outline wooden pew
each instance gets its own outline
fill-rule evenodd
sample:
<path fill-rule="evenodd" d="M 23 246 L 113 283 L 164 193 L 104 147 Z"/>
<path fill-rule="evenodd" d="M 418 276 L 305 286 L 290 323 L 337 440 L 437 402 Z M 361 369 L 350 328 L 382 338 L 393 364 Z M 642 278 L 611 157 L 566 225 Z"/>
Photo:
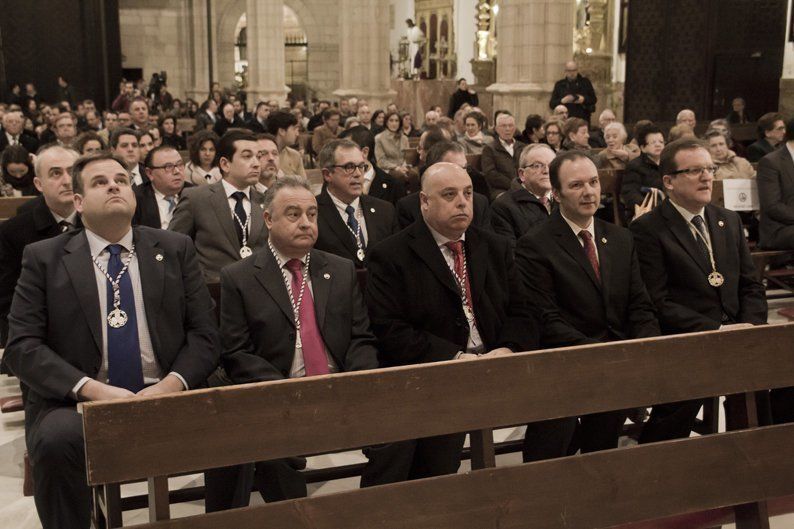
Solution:
<path fill-rule="evenodd" d="M 739 529 L 766 528 L 766 499 L 794 495 L 794 425 L 757 428 L 754 399 L 748 398 L 744 430 L 495 469 L 492 428 L 563 417 L 794 385 L 794 324 L 787 324 L 565 348 L 470 361 L 448 362 L 202 390 L 159 397 L 82 404 L 88 483 L 95 487 L 98 508 L 109 515 L 109 527 L 120 526 L 118 482 L 148 479 L 150 523 L 140 528 L 196 529 L 226 527 L 385 529 L 479 529 L 487 527 L 600 528 L 734 506 Z M 167 476 L 221 466 L 339 450 L 462 431 L 472 432 L 473 472 L 170 520 Z"/>
<path fill-rule="evenodd" d="M 21 197 L 0 197 L 0 222 L 8 219 L 16 215 L 17 209 L 25 203 L 32 199 L 37 198 L 32 196 L 25 196 Z"/>
<path fill-rule="evenodd" d="M 612 221 L 619 226 L 623 226 L 624 223 L 620 205 L 620 191 L 624 170 L 602 169 L 598 171 L 602 195 L 606 195 L 611 197 Z"/>
<path fill-rule="evenodd" d="M 467 154 L 466 157 L 467 161 L 467 165 L 478 171 L 482 171 L 481 164 L 481 155 L 475 155 Z"/>
<path fill-rule="evenodd" d="M 418 137 L 409 137 L 408 140 L 409 147 L 414 149 L 418 147 L 420 139 L 420 137 L 416 136 Z"/>
<path fill-rule="evenodd" d="M 418 167 L 420 162 L 418 152 L 416 148 L 410 148 L 408 149 L 404 149 L 402 150 L 405 163 L 414 167 Z"/>

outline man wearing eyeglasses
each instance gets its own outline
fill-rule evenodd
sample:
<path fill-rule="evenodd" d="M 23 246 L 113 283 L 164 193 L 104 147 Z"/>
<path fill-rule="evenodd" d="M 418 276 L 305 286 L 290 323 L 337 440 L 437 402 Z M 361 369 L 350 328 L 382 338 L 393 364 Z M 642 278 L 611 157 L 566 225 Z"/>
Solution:
<path fill-rule="evenodd" d="M 660 161 L 663 187 L 668 197 L 659 207 L 635 220 L 630 226 L 635 238 L 643 279 L 656 309 L 662 334 L 674 334 L 732 328 L 749 324 L 755 325 L 767 323 L 767 308 L 764 287 L 756 278 L 756 271 L 746 242 L 740 217 L 736 213 L 711 204 L 715 167 L 709 152 L 700 140 L 685 138 L 671 143 L 662 151 Z M 651 416 L 640 437 L 641 443 L 688 437 L 703 401 L 696 400 L 654 406 Z M 726 408 L 735 403 L 730 398 Z"/>
<path fill-rule="evenodd" d="M 758 121 L 758 128 L 759 140 L 749 146 L 747 150 L 747 159 L 752 163 L 759 162 L 763 157 L 772 152 L 784 141 L 786 129 L 782 114 L 770 112 L 760 117 Z"/>
<path fill-rule="evenodd" d="M 342 139 L 329 141 L 321 151 L 318 157 L 318 164 L 322 170 L 324 185 L 322 192 L 317 196 L 319 233 L 316 248 L 351 260 L 357 268 L 365 268 L 367 255 L 370 249 L 377 243 L 393 234 L 395 230 L 395 207 L 389 202 L 364 194 L 364 174 L 369 168 L 358 145 L 350 140 Z"/>
<path fill-rule="evenodd" d="M 578 117 L 590 123 L 590 118 L 597 102 L 597 98 L 590 80 L 579 73 L 577 63 L 569 60 L 565 65 L 565 77 L 556 82 L 548 107 L 556 112 L 557 105 L 563 105 L 567 108 L 569 117 Z"/>
<path fill-rule="evenodd" d="M 132 225 L 141 225 L 159 229 L 167 229 L 183 189 L 187 187 L 193 187 L 193 184 L 185 181 L 184 169 L 185 165 L 178 151 L 169 145 L 162 145 L 152 149 L 145 158 L 144 165 L 148 181 L 135 188 L 137 205 Z"/>

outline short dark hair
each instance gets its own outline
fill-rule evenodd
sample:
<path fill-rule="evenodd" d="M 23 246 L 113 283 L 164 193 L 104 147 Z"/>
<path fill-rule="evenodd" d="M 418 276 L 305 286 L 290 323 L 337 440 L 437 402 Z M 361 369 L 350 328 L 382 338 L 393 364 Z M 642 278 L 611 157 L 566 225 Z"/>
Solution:
<path fill-rule="evenodd" d="M 251 131 L 240 129 L 232 129 L 227 132 L 221 137 L 217 147 L 216 162 L 219 166 L 220 159 L 225 158 L 231 162 L 236 151 L 236 142 L 241 141 L 256 141 L 255 137 Z"/>
<path fill-rule="evenodd" d="M 371 162 L 375 160 L 375 138 L 371 131 L 364 126 L 360 125 L 343 131 L 339 136 L 340 139 L 349 139 L 358 144 L 360 148 L 368 148 L 368 158 Z"/>
<path fill-rule="evenodd" d="M 99 141 L 101 148 L 101 150 L 105 150 L 107 147 L 106 143 L 100 135 L 93 131 L 86 131 L 78 136 L 74 143 L 73 142 L 73 147 L 78 153 L 82 154 L 83 149 L 89 141 Z"/>
<path fill-rule="evenodd" d="M 460 143 L 453 141 L 445 140 L 434 144 L 431 148 L 430 148 L 426 157 L 426 167 L 429 167 L 441 161 L 441 160 L 447 153 L 452 152 L 465 153 L 465 148 Z"/>
<path fill-rule="evenodd" d="M 598 164 L 589 153 L 579 150 L 572 150 L 559 153 L 549 165 L 549 177 L 552 188 L 558 191 L 561 189 L 559 174 L 562 164 L 567 161 L 575 161 L 579 159 L 587 159 L 593 162 L 594 166 L 598 168 Z"/>
<path fill-rule="evenodd" d="M 589 125 L 587 121 L 583 119 L 575 117 L 571 117 L 565 121 L 563 126 L 564 130 L 564 135 L 567 140 L 569 135 L 578 132 L 580 128 L 584 126 L 589 128 Z"/>
<path fill-rule="evenodd" d="M 18 164 L 25 164 L 28 168 L 28 172 L 25 178 L 26 182 L 29 178 L 31 182 L 35 174 L 33 164 L 30 154 L 24 146 L 20 145 L 15 145 L 11 146 L 7 146 L 0 156 L 0 180 L 5 179 L 6 183 L 9 183 L 7 175 L 7 169 L 8 165 L 13 163 Z"/>
<path fill-rule="evenodd" d="M 323 111 L 322 116 L 323 122 L 327 121 L 334 116 L 341 116 L 341 112 L 336 108 L 332 107 L 330 107 Z"/>
<path fill-rule="evenodd" d="M 544 119 L 540 115 L 536 114 L 531 114 L 526 117 L 524 131 L 527 135 L 531 133 L 536 129 L 541 129 L 544 124 Z"/>
<path fill-rule="evenodd" d="M 130 128 L 116 128 L 112 133 L 110 137 L 109 145 L 111 149 L 117 149 L 119 141 L 121 136 L 130 135 L 136 137 L 136 141 L 138 138 L 136 132 Z"/>
<path fill-rule="evenodd" d="M 100 152 L 85 156 L 82 156 L 76 160 L 72 169 L 72 187 L 75 194 L 84 194 L 84 183 L 82 179 L 82 173 L 86 167 L 92 163 L 107 160 L 111 160 L 117 162 L 129 176 L 129 172 L 123 159 L 119 156 L 110 152 Z"/>
<path fill-rule="evenodd" d="M 451 140 L 446 131 L 437 125 L 427 127 L 427 128 L 423 134 L 424 138 L 422 145 L 423 150 L 427 152 L 436 144 L 442 142 Z"/>
<path fill-rule="evenodd" d="M 162 144 L 151 149 L 147 154 L 144 160 L 144 166 L 151 169 L 153 166 L 153 158 L 156 153 L 168 150 L 174 151 L 178 153 L 178 151 L 175 147 L 166 144 Z"/>
<path fill-rule="evenodd" d="M 149 108 L 149 103 L 147 99 L 145 97 L 141 96 L 135 96 L 130 102 L 130 106 L 135 102 L 141 102 L 145 103 L 148 111 Z"/>
<path fill-rule="evenodd" d="M 696 138 L 685 137 L 674 141 L 665 146 L 660 156 L 660 175 L 669 175 L 678 169 L 675 157 L 677 153 L 684 150 L 707 149 L 703 141 Z"/>
<path fill-rule="evenodd" d="M 641 148 L 647 145 L 647 137 L 651 134 L 661 134 L 664 138 L 664 134 L 660 127 L 652 122 L 641 126 L 636 129 L 635 133 L 638 144 Z"/>
<path fill-rule="evenodd" d="M 192 164 L 198 166 L 200 165 L 200 159 L 199 154 L 202 145 L 208 141 L 211 141 L 217 152 L 218 142 L 219 144 L 219 138 L 215 132 L 208 130 L 201 130 L 191 135 L 188 143 L 189 157 Z M 217 165 L 217 156 L 213 163 L 213 165 Z"/>
<path fill-rule="evenodd" d="M 272 134 L 264 132 L 262 133 L 258 133 L 254 134 L 254 136 L 255 140 L 259 141 L 260 140 L 267 140 L 272 142 L 277 145 L 276 137 Z"/>
<path fill-rule="evenodd" d="M 467 113 L 464 118 L 464 124 L 466 119 L 472 118 L 478 123 L 481 130 L 486 128 L 487 122 L 485 115 L 481 111 L 475 110 Z"/>
<path fill-rule="evenodd" d="M 765 133 L 770 131 L 774 129 L 774 126 L 777 121 L 781 121 L 784 119 L 781 113 L 774 112 L 770 112 L 761 116 L 758 120 L 758 136 L 761 140 L 765 138 Z"/>
<path fill-rule="evenodd" d="M 298 120 L 292 113 L 278 110 L 280 111 L 271 112 L 266 120 L 266 124 L 268 132 L 273 135 L 277 135 L 279 129 L 283 129 L 285 130 L 294 125 L 298 125 Z"/>

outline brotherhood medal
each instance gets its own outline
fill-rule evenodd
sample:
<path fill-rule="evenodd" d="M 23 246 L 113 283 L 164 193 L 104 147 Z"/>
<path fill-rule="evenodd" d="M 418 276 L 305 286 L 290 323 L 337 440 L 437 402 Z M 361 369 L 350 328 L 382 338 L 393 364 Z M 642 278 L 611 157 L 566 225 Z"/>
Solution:
<path fill-rule="evenodd" d="M 106 319 L 111 328 L 118 329 L 124 327 L 128 321 L 128 317 L 125 311 L 120 308 L 120 288 L 119 284 L 121 279 L 127 270 L 135 253 L 135 246 L 133 244 L 122 269 L 114 280 L 100 264 L 98 261 L 98 256 L 92 258 L 96 266 L 105 276 L 110 283 L 113 290 L 113 309 L 108 314 Z"/>
<path fill-rule="evenodd" d="M 359 248 L 356 253 L 356 255 L 359 261 L 363 261 L 365 257 L 365 253 L 363 249 L 361 248 Z"/>
<path fill-rule="evenodd" d="M 252 250 L 249 246 L 245 245 L 244 245 L 240 248 L 239 253 L 240 255 L 243 259 L 248 257 L 252 255 Z"/>
<path fill-rule="evenodd" d="M 709 284 L 713 287 L 718 287 L 722 286 L 724 282 L 724 278 L 722 274 L 715 270 L 708 275 L 708 280 Z"/>

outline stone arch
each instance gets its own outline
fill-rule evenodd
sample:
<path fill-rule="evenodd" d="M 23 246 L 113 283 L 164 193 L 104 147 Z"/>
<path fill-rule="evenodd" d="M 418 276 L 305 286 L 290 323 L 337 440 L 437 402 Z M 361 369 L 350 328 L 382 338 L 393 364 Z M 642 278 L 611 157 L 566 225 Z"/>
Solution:
<path fill-rule="evenodd" d="M 235 33 L 238 21 L 246 10 L 246 0 L 230 0 L 216 10 L 218 18 L 214 29 L 215 33 L 214 38 L 216 63 L 217 67 L 215 75 L 216 80 L 224 87 L 230 86 L 234 80 L 234 53 Z"/>

